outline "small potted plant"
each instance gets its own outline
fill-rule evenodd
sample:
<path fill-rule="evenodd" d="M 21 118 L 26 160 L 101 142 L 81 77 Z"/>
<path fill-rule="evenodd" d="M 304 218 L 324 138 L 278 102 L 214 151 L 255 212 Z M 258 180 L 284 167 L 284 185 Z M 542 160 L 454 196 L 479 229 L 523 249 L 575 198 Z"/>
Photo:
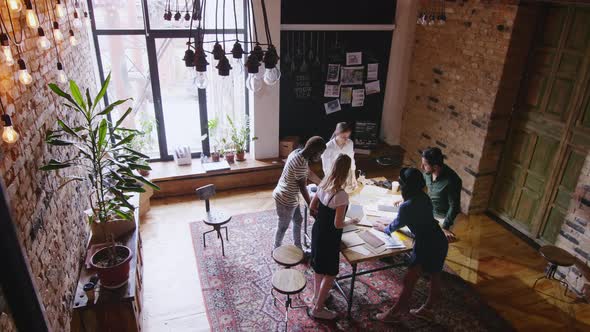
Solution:
<path fill-rule="evenodd" d="M 92 100 L 88 89 L 82 94 L 77 84 L 73 81 L 69 82 L 70 93 L 63 92 L 56 84 L 49 84 L 50 89 L 64 101 L 63 105 L 78 115 L 75 120 L 68 123 L 61 119 L 57 120 L 58 129 L 46 131 L 46 143 L 53 146 L 62 147 L 76 151 L 68 160 L 51 159 L 41 170 L 54 171 L 70 168 L 76 169 L 77 174 L 67 176 L 60 187 L 72 182 L 88 182 L 90 189 L 89 196 L 90 208 L 87 212 L 92 231 L 92 242 L 96 243 L 99 236 L 104 243 L 91 257 L 91 264 L 97 271 L 102 287 L 109 288 L 116 288 L 125 284 L 128 278 L 132 253 L 131 249 L 115 242 L 115 230 L 120 229 L 120 225 L 134 225 L 129 229 L 134 229 L 135 206 L 130 203 L 131 194 L 145 192 L 144 184 L 158 190 L 160 189 L 136 171 L 151 169 L 145 162 L 148 156 L 127 146 L 140 132 L 136 130 L 123 128 L 121 124 L 132 111 L 129 107 L 116 122 L 112 124 L 106 117 L 118 106 L 129 99 L 115 101 L 103 109 L 99 108 L 110 81 L 110 73 L 97 95 Z"/>
<path fill-rule="evenodd" d="M 230 128 L 230 138 L 236 153 L 236 161 L 245 161 L 245 153 L 248 143 L 251 139 L 253 141 L 257 139 L 257 137 L 250 138 L 250 127 L 249 118 L 246 116 L 242 124 L 237 126 L 232 119 L 228 115 L 227 118 Z"/>
<path fill-rule="evenodd" d="M 220 146 L 220 141 L 218 136 L 219 122 L 218 118 L 215 118 L 208 121 L 209 136 L 211 140 L 212 148 L 211 157 L 213 162 L 219 162 L 220 160 L 220 155 L 221 155 L 219 150 Z"/>

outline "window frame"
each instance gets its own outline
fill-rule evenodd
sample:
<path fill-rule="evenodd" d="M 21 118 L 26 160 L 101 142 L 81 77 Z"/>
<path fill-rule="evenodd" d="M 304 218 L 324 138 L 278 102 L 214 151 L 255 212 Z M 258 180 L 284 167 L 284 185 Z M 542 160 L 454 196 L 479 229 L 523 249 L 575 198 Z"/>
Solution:
<path fill-rule="evenodd" d="M 101 85 L 106 81 L 100 48 L 99 36 L 112 36 L 141 35 L 145 36 L 151 87 L 154 103 L 154 109 L 160 157 L 151 159 L 148 161 L 168 161 L 173 160 L 173 155 L 168 150 L 161 92 L 156 44 L 156 39 L 173 38 L 189 38 L 191 29 L 182 28 L 178 29 L 151 29 L 150 22 L 148 0 L 141 0 L 144 29 L 97 29 L 95 20 L 93 0 L 87 0 L 88 11 L 91 22 L 91 29 L 99 77 Z M 206 89 L 198 89 L 198 99 L 201 133 L 207 137 L 202 141 L 202 152 L 195 152 L 191 154 L 192 158 L 200 158 L 201 154 L 210 155 L 210 144 L 209 139 Z M 249 51 L 248 35 L 248 23 L 247 10 L 244 10 L 244 27 L 237 29 L 237 34 L 243 34 L 244 38 L 243 45 L 246 55 Z M 245 93 L 244 112 L 247 117 L 249 114 L 249 92 L 244 85 Z M 216 29 L 203 29 L 203 34 L 216 34 Z M 103 98 L 105 105 L 109 105 L 109 97 L 107 92 Z M 243 0 L 243 5 L 245 9 L 249 0 Z M 244 81 L 247 75 L 244 70 Z M 236 30 L 231 28 L 231 33 Z M 109 113 L 108 118 L 112 120 Z"/>

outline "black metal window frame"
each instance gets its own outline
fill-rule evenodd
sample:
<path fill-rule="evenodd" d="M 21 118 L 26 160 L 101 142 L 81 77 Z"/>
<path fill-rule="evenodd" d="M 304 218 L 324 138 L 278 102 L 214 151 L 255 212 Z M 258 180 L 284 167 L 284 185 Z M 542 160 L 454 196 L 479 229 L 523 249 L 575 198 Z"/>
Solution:
<path fill-rule="evenodd" d="M 190 35 L 190 29 L 151 29 L 150 22 L 148 0 L 141 0 L 144 23 L 144 29 L 97 29 L 96 25 L 93 2 L 92 0 L 87 0 L 88 10 L 91 23 L 91 28 L 94 47 L 96 55 L 99 77 L 101 84 L 103 84 L 106 78 L 104 72 L 100 49 L 99 36 L 114 36 L 141 35 L 145 36 L 151 87 L 154 103 L 154 108 L 156 123 L 156 127 L 160 157 L 151 159 L 149 161 L 166 161 L 173 160 L 173 157 L 167 146 L 166 133 L 163 111 L 156 45 L 155 43 L 156 39 L 170 38 L 188 38 Z M 199 158 L 202 154 L 209 155 L 210 151 L 207 108 L 206 89 L 198 89 L 198 99 L 201 133 L 208 135 L 202 142 L 202 152 L 191 153 L 192 158 Z M 245 53 L 249 52 L 248 33 L 248 29 L 247 24 L 248 20 L 246 10 L 244 10 L 244 28 L 237 29 L 237 34 L 243 34 L 245 42 L 243 44 Z M 249 93 L 245 86 L 245 115 L 249 116 Z M 216 34 L 216 29 L 203 29 L 204 34 Z M 104 97 L 105 104 L 109 105 L 109 97 L 107 92 Z M 243 5 L 245 9 L 249 0 L 243 0 Z M 235 32 L 235 29 L 231 29 L 230 32 Z M 244 80 L 247 74 L 244 72 Z"/>

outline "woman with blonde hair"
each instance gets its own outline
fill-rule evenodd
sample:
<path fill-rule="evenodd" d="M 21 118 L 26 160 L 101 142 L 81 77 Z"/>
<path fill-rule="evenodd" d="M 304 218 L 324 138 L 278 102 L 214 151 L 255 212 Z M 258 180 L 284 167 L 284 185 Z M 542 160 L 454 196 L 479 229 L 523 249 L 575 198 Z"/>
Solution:
<path fill-rule="evenodd" d="M 356 167 L 354 157 L 354 144 L 350 137 L 352 133 L 352 126 L 345 122 L 341 122 L 336 125 L 335 130 L 330 140 L 326 145 L 326 149 L 322 155 L 322 166 L 324 174 L 324 177 L 328 177 L 337 157 L 341 154 L 344 154 L 350 157 L 351 161 L 351 167 L 347 178 L 346 187 L 354 189 L 357 185 L 355 174 Z"/>
<path fill-rule="evenodd" d="M 330 173 L 320 184 L 318 190 L 311 203 L 310 210 L 315 219 L 312 230 L 311 253 L 311 265 L 315 272 L 313 308 L 311 314 L 314 318 L 327 319 L 333 319 L 337 317 L 336 313 L 325 308 L 324 303 L 339 271 L 339 257 L 342 229 L 346 226 L 360 222 L 355 219 L 345 222 L 345 217 L 349 201 L 348 195 L 344 189 L 351 166 L 351 157 L 341 153 L 336 159 Z"/>

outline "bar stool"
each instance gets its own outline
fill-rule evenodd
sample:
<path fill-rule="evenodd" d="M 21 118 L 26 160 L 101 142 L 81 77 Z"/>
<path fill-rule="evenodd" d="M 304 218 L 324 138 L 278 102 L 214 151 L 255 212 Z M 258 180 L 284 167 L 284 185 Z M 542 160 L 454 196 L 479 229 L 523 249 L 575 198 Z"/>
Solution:
<path fill-rule="evenodd" d="M 304 253 L 302 249 L 294 245 L 283 245 L 277 248 L 272 251 L 272 257 L 275 262 L 279 264 L 288 268 L 295 266 L 302 262 L 304 259 Z"/>
<path fill-rule="evenodd" d="M 206 247 L 206 234 L 213 232 L 217 232 L 217 237 L 221 240 L 222 252 L 223 257 L 224 255 L 224 243 L 223 238 L 221 233 L 221 229 L 225 229 L 226 240 L 229 241 L 228 236 L 227 226 L 223 226 L 231 220 L 231 216 L 228 216 L 222 212 L 217 211 L 213 213 L 210 208 L 210 204 L 209 199 L 214 196 L 216 192 L 215 185 L 211 184 L 196 189 L 196 193 L 200 200 L 205 200 L 207 214 L 203 221 L 205 224 L 213 227 L 213 229 L 202 234 L 204 247 Z"/>
<path fill-rule="evenodd" d="M 281 270 L 274 272 L 272 278 L 272 285 L 271 294 L 273 297 L 273 302 L 276 307 L 277 305 L 277 298 L 274 292 L 275 291 L 286 296 L 285 305 L 285 332 L 288 328 L 288 317 L 289 309 L 295 309 L 307 307 L 306 305 L 293 306 L 293 304 L 291 296 L 296 295 L 300 298 L 300 294 L 306 286 L 307 280 L 302 272 L 294 269 L 286 268 Z"/>
<path fill-rule="evenodd" d="M 536 279 L 533 285 L 534 290 L 539 280 L 545 279 L 550 280 L 555 280 L 564 285 L 565 285 L 565 289 L 564 296 L 567 295 L 569 288 L 569 284 L 565 280 L 554 277 L 558 267 L 567 267 L 571 266 L 575 264 L 575 257 L 568 252 L 558 247 L 551 245 L 548 245 L 541 247 L 539 251 L 541 255 L 548 263 L 546 270 L 544 275 Z"/>

